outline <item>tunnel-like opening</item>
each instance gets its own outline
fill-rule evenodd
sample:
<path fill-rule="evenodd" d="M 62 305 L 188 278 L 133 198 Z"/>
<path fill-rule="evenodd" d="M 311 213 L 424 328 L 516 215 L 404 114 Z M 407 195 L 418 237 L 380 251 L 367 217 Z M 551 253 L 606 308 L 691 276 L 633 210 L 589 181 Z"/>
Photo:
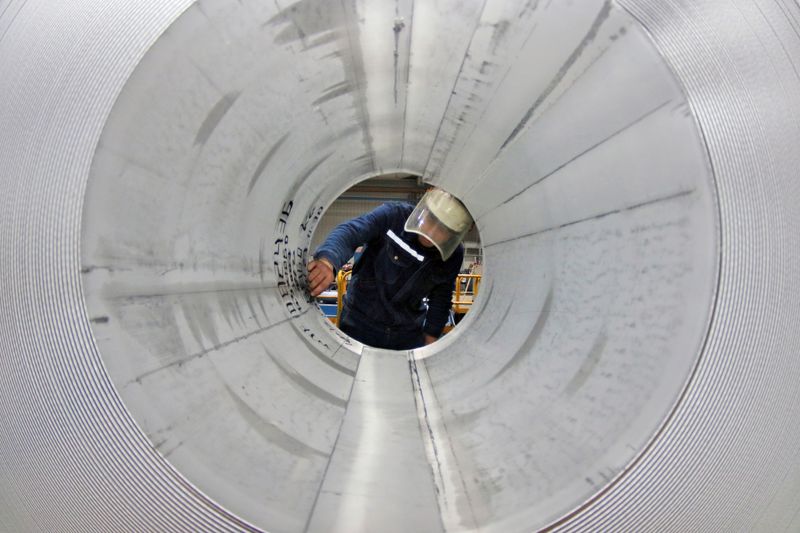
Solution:
<path fill-rule="evenodd" d="M 262 3 L 194 4 L 162 35 L 141 62 L 114 105 L 95 155 L 82 213 L 82 285 L 96 340 L 109 374 L 131 415 L 156 449 L 188 480 L 228 509 L 266 530 L 453 529 L 505 531 L 541 527 L 570 511 L 621 476 L 673 409 L 697 359 L 714 293 L 717 258 L 711 175 L 699 135 L 681 88 L 637 22 L 611 3 L 552 4 L 533 12 L 508 4 L 485 10 L 469 3 L 457 11 L 461 25 L 423 5 L 399 15 L 394 7 L 331 5 L 305 0 L 283 9 Z M 460 197 L 474 215 L 491 275 L 462 329 L 401 359 L 350 341 L 321 315 L 305 290 L 304 276 L 313 234 L 332 199 L 364 178 L 389 172 L 416 174 Z"/>
<path fill-rule="evenodd" d="M 416 206 L 431 187 L 418 176 L 405 173 L 393 173 L 369 178 L 354 185 L 337 197 L 324 212 L 311 239 L 310 253 L 314 255 L 342 223 L 353 230 L 353 221 L 388 206 Z M 447 297 L 448 307 L 445 321 L 439 337 L 452 333 L 476 302 L 480 292 L 480 286 L 484 279 L 483 256 L 480 234 L 471 220 L 469 228 L 460 240 L 458 267 L 453 279 L 446 282 L 453 286 Z M 360 262 L 368 247 L 367 238 L 361 238 L 366 242 L 359 242 L 352 251 L 348 251 L 349 258 L 337 269 L 329 283 L 315 299 L 323 315 L 341 330 L 341 318 L 344 312 L 352 277 L 362 268 Z M 395 240 L 387 241 L 389 234 L 385 230 L 371 237 L 373 248 L 389 245 L 393 251 L 393 260 L 407 270 L 410 283 L 423 285 L 426 277 L 431 277 L 432 266 L 439 263 L 439 257 L 426 251 L 411 234 L 407 234 L 404 241 L 400 236 L 405 234 L 398 229 L 396 234 L 393 229 L 391 234 Z M 376 300 L 372 279 L 373 274 L 369 273 L 367 292 L 358 296 L 363 300 Z M 424 292 L 419 303 L 413 302 L 415 308 L 430 309 L 429 289 Z M 408 303 L 395 303 L 389 299 L 383 304 L 394 309 L 403 309 Z M 371 262 L 368 268 L 373 269 L 376 256 L 368 253 L 365 261 Z M 380 318 L 369 312 L 373 322 L 377 324 Z M 335 233 L 339 236 L 334 242 L 338 247 L 342 233 Z M 398 291 L 389 289 L 388 294 L 392 296 Z M 399 258 L 399 254 L 406 254 L 407 260 Z"/>

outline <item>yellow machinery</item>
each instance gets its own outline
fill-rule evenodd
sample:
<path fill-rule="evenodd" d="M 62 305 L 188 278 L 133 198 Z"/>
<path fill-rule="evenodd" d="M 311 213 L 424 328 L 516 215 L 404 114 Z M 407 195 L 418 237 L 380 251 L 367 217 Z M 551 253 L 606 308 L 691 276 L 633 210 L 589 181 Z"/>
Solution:
<path fill-rule="evenodd" d="M 453 310 L 455 314 L 466 314 L 470 309 L 475 297 L 477 296 L 482 275 L 478 274 L 460 274 L 457 276 L 453 298 Z"/>
<path fill-rule="evenodd" d="M 463 316 L 470 310 L 479 289 L 481 278 L 481 274 L 459 274 L 456 279 L 455 287 L 452 300 L 453 321 L 448 323 L 444 328 L 443 333 L 447 333 L 454 328 Z"/>

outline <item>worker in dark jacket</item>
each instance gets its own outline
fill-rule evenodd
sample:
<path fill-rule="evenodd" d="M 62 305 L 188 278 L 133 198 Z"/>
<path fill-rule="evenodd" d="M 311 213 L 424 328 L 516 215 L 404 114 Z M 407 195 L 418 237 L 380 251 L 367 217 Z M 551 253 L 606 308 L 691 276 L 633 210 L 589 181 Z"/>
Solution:
<path fill-rule="evenodd" d="M 389 202 L 364 215 L 337 226 L 317 250 L 308 266 L 311 296 L 316 296 L 326 289 L 335 278 L 335 273 L 353 254 L 357 247 L 365 245 L 362 255 L 354 266 L 339 322 L 340 329 L 360 342 L 374 347 L 390 349 L 413 349 L 435 341 L 441 334 L 448 318 L 455 281 L 462 264 L 464 252 L 460 243 L 473 222 L 467 210 L 459 200 L 441 189 L 430 189 L 416 206 L 400 202 Z M 423 302 L 424 297 L 428 300 L 426 308 Z"/>

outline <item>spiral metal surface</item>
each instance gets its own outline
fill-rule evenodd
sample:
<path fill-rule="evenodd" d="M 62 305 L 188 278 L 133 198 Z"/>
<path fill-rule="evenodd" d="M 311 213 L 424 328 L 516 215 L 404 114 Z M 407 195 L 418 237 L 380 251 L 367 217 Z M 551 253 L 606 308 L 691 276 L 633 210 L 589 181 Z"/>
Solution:
<path fill-rule="evenodd" d="M 0 0 L 0 258 L 3 306 L 0 310 L 0 531 L 800 531 L 800 360 L 798 356 L 800 169 L 800 6 L 790 0 L 444 1 L 118 0 Z M 435 345 L 409 353 L 363 347 L 332 328 L 305 294 L 303 271 L 316 223 L 336 196 L 360 180 L 393 172 L 410 172 L 459 196 L 475 217 L 485 248 L 485 277 L 479 299 L 463 323 Z"/>

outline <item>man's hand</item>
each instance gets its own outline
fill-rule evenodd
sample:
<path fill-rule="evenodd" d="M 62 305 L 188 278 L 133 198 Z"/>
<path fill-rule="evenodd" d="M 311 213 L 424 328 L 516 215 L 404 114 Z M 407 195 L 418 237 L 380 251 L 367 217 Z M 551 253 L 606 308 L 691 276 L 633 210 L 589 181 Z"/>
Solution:
<path fill-rule="evenodd" d="M 316 297 L 329 287 L 334 280 L 334 270 L 332 264 L 327 260 L 323 258 L 311 261 L 308 265 L 308 280 L 310 293 L 312 297 Z"/>
<path fill-rule="evenodd" d="M 429 345 L 438 340 L 438 338 L 428 334 L 424 334 L 424 341 L 425 345 Z"/>

